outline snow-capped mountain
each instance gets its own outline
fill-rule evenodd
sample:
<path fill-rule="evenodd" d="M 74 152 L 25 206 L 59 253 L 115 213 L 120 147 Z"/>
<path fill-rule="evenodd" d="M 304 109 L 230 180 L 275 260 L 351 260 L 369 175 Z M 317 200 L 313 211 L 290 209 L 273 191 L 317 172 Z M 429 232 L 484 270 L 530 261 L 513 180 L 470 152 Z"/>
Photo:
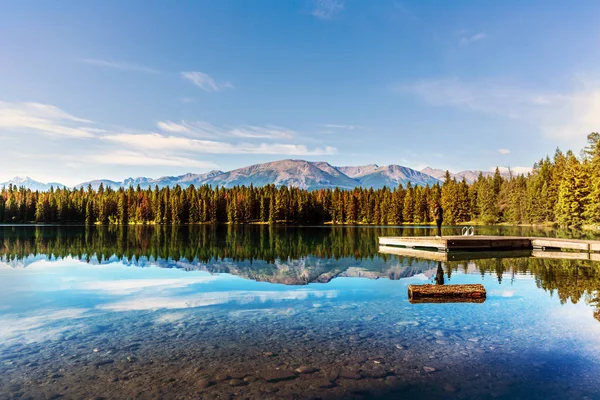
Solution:
<path fill-rule="evenodd" d="M 228 187 L 246 185 L 263 186 L 269 184 L 291 186 L 311 190 L 323 188 L 331 188 L 338 187 L 342 189 L 351 189 L 361 185 L 357 181 L 347 176 L 329 164 L 324 162 L 314 163 L 302 160 L 282 160 L 242 168 L 218 175 L 206 180 L 204 183 L 216 186 Z"/>
<path fill-rule="evenodd" d="M 8 181 L 4 182 L 0 182 L 0 187 L 7 187 L 12 184 L 14 186 L 21 187 L 25 187 L 34 191 L 48 191 L 51 187 L 55 188 L 62 187 L 66 186 L 57 182 L 44 183 L 36 181 L 29 177 L 21 177 L 17 176 Z"/>
<path fill-rule="evenodd" d="M 182 187 L 187 187 L 193 184 L 197 186 L 207 180 L 224 173 L 224 172 L 216 170 L 203 174 L 197 174 L 189 173 L 179 176 L 166 176 L 155 179 L 145 177 L 131 178 L 125 179 L 122 184 L 122 186 L 127 187 L 131 186 L 135 188 L 138 184 L 143 188 L 153 187 L 157 186 L 160 188 L 168 186 L 171 187 L 178 185 Z"/>
<path fill-rule="evenodd" d="M 450 173 L 450 178 L 456 178 L 457 181 L 462 181 L 463 177 L 469 185 L 473 183 L 478 179 L 479 174 L 481 174 L 485 177 L 494 175 L 494 172 L 477 170 L 465 170 L 457 173 Z M 422 173 L 432 176 L 443 182 L 445 179 L 446 170 L 438 169 L 434 169 L 430 167 L 427 167 L 421 170 Z M 510 173 L 507 171 L 501 171 L 501 175 L 505 178 L 510 178 Z M 518 171 L 513 171 L 513 177 L 519 175 Z"/>
<path fill-rule="evenodd" d="M 420 186 L 433 185 L 440 181 L 436 178 L 431 176 L 407 167 L 396 165 L 379 166 L 374 164 L 356 167 L 340 167 L 339 170 L 360 183 L 360 186 L 366 187 L 381 188 L 384 186 L 391 187 L 395 187 L 399 185 L 405 186 L 409 183 L 414 186 Z"/>
<path fill-rule="evenodd" d="M 119 189 L 123 184 L 123 182 L 119 182 L 106 179 L 100 179 L 98 180 L 94 180 L 81 183 L 75 186 L 76 190 L 82 188 L 85 190 L 91 185 L 92 189 L 97 190 L 102 183 L 104 189 L 109 187 L 115 190 Z"/>
<path fill-rule="evenodd" d="M 226 172 L 216 170 L 202 174 L 190 173 L 178 176 L 166 176 L 158 178 L 140 177 L 128 178 L 123 181 L 117 181 L 102 179 L 80 183 L 74 187 L 87 189 L 90 184 L 96 190 L 101 184 L 106 188 L 118 189 L 139 186 L 144 189 L 158 187 L 173 187 L 177 185 L 183 187 L 208 185 L 226 187 L 246 185 L 263 186 L 269 184 L 291 186 L 311 190 L 326 188 L 352 189 L 358 187 L 364 187 L 378 189 L 385 186 L 392 188 L 400 185 L 405 186 L 409 183 L 414 186 L 434 185 L 444 180 L 447 171 L 428 167 L 420 171 L 398 165 L 381 166 L 374 164 L 359 166 L 336 167 L 326 162 L 314 162 L 288 159 L 253 165 Z M 65 186 L 58 183 L 42 183 L 29 178 L 16 177 L 6 182 L 0 183 L 0 187 L 11 184 L 41 191 L 49 190 L 51 186 L 58 187 Z M 474 182 L 481 172 L 485 177 L 494 173 L 486 171 L 467 171 L 449 174 L 460 181 L 464 178 L 470 183 Z"/>

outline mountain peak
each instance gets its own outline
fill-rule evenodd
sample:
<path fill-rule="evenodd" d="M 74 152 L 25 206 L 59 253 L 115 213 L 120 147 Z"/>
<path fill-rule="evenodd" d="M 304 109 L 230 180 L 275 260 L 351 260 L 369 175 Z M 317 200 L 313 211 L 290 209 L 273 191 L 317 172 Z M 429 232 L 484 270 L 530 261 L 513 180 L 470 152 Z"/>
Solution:
<path fill-rule="evenodd" d="M 270 185 L 296 187 L 310 190 L 331 188 L 352 189 L 358 187 L 375 188 L 405 186 L 409 183 L 418 186 L 432 185 L 442 182 L 445 178 L 446 170 L 426 167 L 419 171 L 400 165 L 386 165 L 370 164 L 359 166 L 336 167 L 324 161 L 311 161 L 296 159 L 285 159 L 249 166 L 225 172 L 216 169 L 203 174 L 189 173 L 177 176 L 165 176 L 157 178 L 143 177 L 130 177 L 122 181 L 114 181 L 106 179 L 93 180 L 76 185 L 75 189 L 86 188 L 90 185 L 95 189 L 102 185 L 116 190 L 122 187 L 154 188 L 173 187 L 177 185 L 186 188 L 192 185 L 196 187 L 204 185 L 227 187 L 248 185 L 259 186 Z M 18 176 L 6 182 L 0 183 L 0 187 L 10 185 L 23 186 L 33 190 L 48 191 L 52 185 L 56 188 L 65 186 L 58 183 L 40 183 L 26 176 Z M 491 171 L 465 171 L 449 175 L 459 181 L 464 179 L 469 183 L 475 182 L 480 172 L 485 176 L 494 175 Z"/>
<path fill-rule="evenodd" d="M 0 182 L 0 187 L 7 187 L 12 184 L 14 186 L 20 187 L 24 187 L 33 191 L 48 191 L 52 187 L 56 188 L 61 187 L 65 187 L 65 185 L 55 182 L 47 183 L 43 183 L 35 180 L 28 176 L 16 176 L 11 179 L 5 182 Z"/>

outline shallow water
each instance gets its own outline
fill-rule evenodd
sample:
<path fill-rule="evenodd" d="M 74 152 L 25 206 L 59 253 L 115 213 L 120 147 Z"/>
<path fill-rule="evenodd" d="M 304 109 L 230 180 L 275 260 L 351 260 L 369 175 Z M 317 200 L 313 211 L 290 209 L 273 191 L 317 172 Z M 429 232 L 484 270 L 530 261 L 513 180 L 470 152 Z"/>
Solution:
<path fill-rule="evenodd" d="M 600 263 L 527 257 L 475 259 L 441 264 L 446 283 L 482 283 L 488 292 L 485 303 L 411 304 L 407 297 L 408 284 L 433 283 L 438 272 L 438 262 L 378 254 L 378 235 L 433 235 L 431 228 L 360 228 L 178 227 L 4 227 L 0 227 L 0 398 L 300 398 L 410 398 L 591 399 L 600 398 L 600 316 L 596 309 L 600 279 Z M 579 233 L 517 228 L 479 228 L 477 233 L 577 237 Z M 461 228 L 446 228 L 444 234 L 458 233 Z"/>

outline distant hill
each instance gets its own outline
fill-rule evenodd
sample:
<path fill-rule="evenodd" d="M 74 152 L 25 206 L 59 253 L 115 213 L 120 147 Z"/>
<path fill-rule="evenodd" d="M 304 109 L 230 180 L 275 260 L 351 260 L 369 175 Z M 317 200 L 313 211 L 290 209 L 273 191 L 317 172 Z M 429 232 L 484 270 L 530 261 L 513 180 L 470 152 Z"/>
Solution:
<path fill-rule="evenodd" d="M 289 159 L 253 165 L 226 172 L 216 170 L 202 174 L 189 173 L 178 176 L 166 176 L 158 178 L 142 177 L 131 177 L 121 181 L 102 179 L 80 183 L 74 187 L 87 189 L 90 184 L 94 190 L 101 185 L 114 189 L 131 187 L 153 188 L 173 187 L 177 185 L 182 187 L 208 185 L 226 187 L 246 185 L 262 186 L 272 184 L 279 186 L 283 185 L 311 190 L 330 188 L 352 189 L 358 187 L 375 188 L 405 186 L 409 183 L 414 186 L 433 185 L 444 180 L 446 171 L 428 167 L 420 171 L 398 165 L 389 165 L 381 166 L 374 164 L 359 166 L 349 166 L 337 167 L 325 162 L 314 162 Z M 9 181 L 0 183 L 0 187 L 11 184 L 41 191 L 49 190 L 50 186 L 59 187 L 65 186 L 58 183 L 42 183 L 27 177 L 15 177 Z M 481 172 L 485 176 L 494 174 L 487 171 L 472 171 L 468 170 L 451 174 L 451 177 L 461 180 L 465 178 L 469 183 L 473 183 Z"/>
<path fill-rule="evenodd" d="M 30 189 L 34 191 L 48 191 L 51 187 L 55 188 L 62 187 L 60 188 L 67 186 L 56 182 L 44 183 L 34 180 L 29 177 L 19 177 L 17 176 L 8 181 L 4 182 L 0 182 L 0 187 L 7 187 L 12 184 L 14 186 L 21 187 L 25 187 Z"/>
<path fill-rule="evenodd" d="M 474 183 L 477 180 L 480 173 L 485 177 L 494 175 L 494 172 L 487 171 L 473 170 L 466 170 L 456 173 L 450 173 L 450 178 L 456 178 L 457 181 L 462 181 L 463 178 L 470 184 Z M 439 169 L 435 169 L 427 167 L 419 171 L 436 178 L 443 182 L 445 178 L 446 170 Z M 505 171 L 500 174 L 506 178 L 510 178 L 508 171 Z M 513 171 L 513 176 L 520 175 Z"/>
<path fill-rule="evenodd" d="M 284 160 L 274 162 L 259 164 L 235 170 L 215 176 L 211 179 L 207 179 L 205 183 L 215 186 L 229 187 L 243 185 L 263 186 L 269 184 L 291 186 L 310 190 L 337 187 L 344 189 L 351 189 L 359 186 L 358 182 L 342 173 L 334 167 L 326 163 L 313 163 L 301 160 Z"/>
<path fill-rule="evenodd" d="M 395 165 L 380 166 L 374 164 L 370 165 L 355 167 L 339 167 L 340 171 L 360 182 L 360 186 L 366 187 L 381 188 L 384 186 L 391 187 L 395 187 L 399 185 L 405 186 L 409 183 L 414 186 L 420 186 L 433 185 L 440 181 L 436 178 L 431 176 L 407 167 Z"/>
<path fill-rule="evenodd" d="M 116 190 L 124 184 L 121 182 L 114 181 L 105 179 L 99 179 L 101 180 L 96 180 L 84 182 L 75 186 L 76 190 L 81 188 L 86 189 L 91 185 L 91 187 L 95 190 L 97 190 L 101 184 L 102 184 L 104 188 L 108 188 L 109 187 Z"/>
<path fill-rule="evenodd" d="M 130 178 L 126 179 L 122 182 L 116 182 L 108 180 L 97 180 L 83 183 L 76 186 L 86 188 L 90 183 L 95 190 L 101 182 L 106 187 L 116 188 L 140 185 L 143 188 L 158 186 L 159 188 L 178 185 L 185 187 L 192 185 L 199 186 L 207 184 L 212 186 L 229 187 L 245 185 L 263 186 L 269 184 L 289 186 L 312 190 L 338 187 L 342 189 L 352 189 L 358 187 L 371 187 L 378 189 L 384 186 L 391 187 L 408 184 L 424 186 L 428 184 L 432 185 L 440 181 L 436 178 L 406 167 L 395 165 L 383 166 L 373 165 L 354 167 L 336 167 L 326 162 L 315 162 L 289 159 L 253 165 L 226 172 L 220 171 L 212 171 L 206 174 L 194 174 L 190 173 L 179 176 L 168 176 L 154 179 L 146 177 Z"/>

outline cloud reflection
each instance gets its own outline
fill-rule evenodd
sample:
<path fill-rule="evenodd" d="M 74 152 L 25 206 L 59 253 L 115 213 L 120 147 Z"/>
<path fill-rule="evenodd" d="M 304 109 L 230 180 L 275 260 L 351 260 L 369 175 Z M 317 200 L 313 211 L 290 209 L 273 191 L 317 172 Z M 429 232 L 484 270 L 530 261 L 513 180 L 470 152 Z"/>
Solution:
<path fill-rule="evenodd" d="M 0 340 L 6 344 L 16 340 L 27 343 L 49 340 L 72 327 L 68 325 L 50 326 L 53 325 L 69 322 L 75 319 L 85 318 L 90 316 L 89 309 L 81 308 L 68 308 L 56 311 L 54 310 L 41 310 L 32 315 L 26 316 L 15 314 L 8 315 L 0 317 Z"/>
<path fill-rule="evenodd" d="M 152 310 L 165 309 L 181 309 L 192 308 L 231 303 L 243 304 L 260 303 L 271 301 L 306 300 L 311 297 L 318 298 L 336 298 L 340 293 L 336 290 L 321 291 L 307 290 L 298 290 L 296 291 L 239 291 L 217 292 L 199 293 L 186 296 L 162 296 L 146 297 L 142 296 L 97 306 L 98 309 L 114 311 Z"/>
<path fill-rule="evenodd" d="M 142 291 L 146 289 L 172 289 L 183 288 L 192 285 L 212 282 L 217 280 L 218 276 L 202 276 L 198 277 L 175 278 L 167 279 L 130 279 L 111 281 L 97 281 L 77 283 L 68 285 L 70 289 L 75 289 L 96 291 L 100 291 L 115 295 L 127 295 Z"/>

